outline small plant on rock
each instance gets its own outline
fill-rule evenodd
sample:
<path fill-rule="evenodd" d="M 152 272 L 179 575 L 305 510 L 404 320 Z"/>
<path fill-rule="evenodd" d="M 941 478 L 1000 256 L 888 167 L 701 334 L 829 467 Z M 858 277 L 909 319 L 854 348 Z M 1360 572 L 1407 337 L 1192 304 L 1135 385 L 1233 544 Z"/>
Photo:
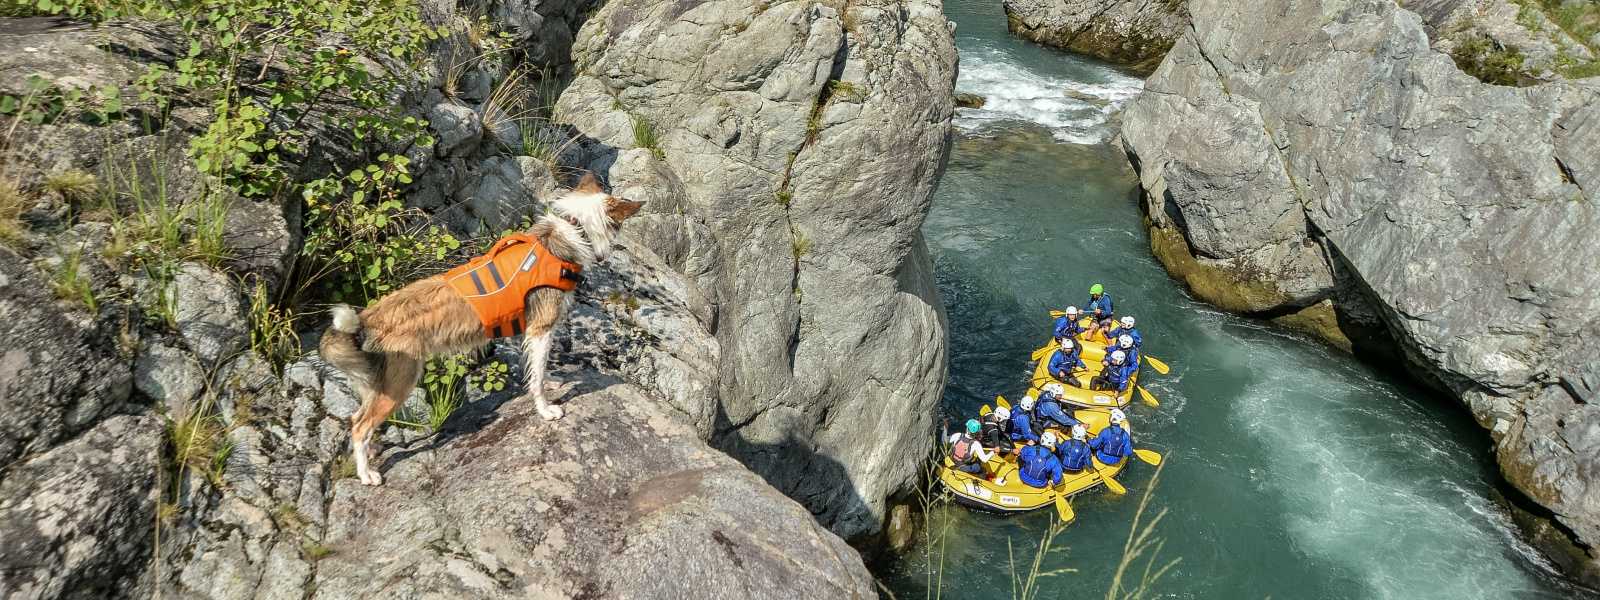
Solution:
<path fill-rule="evenodd" d="M 278 306 L 268 294 L 265 283 L 258 280 L 251 294 L 250 316 L 252 350 L 271 364 L 276 372 L 281 373 L 284 366 L 299 357 L 300 341 L 294 328 L 297 317 L 293 309 Z"/>
<path fill-rule="evenodd" d="M 50 174 L 45 180 L 45 188 L 60 195 L 64 199 L 75 204 L 80 204 L 94 198 L 97 194 L 97 181 L 94 175 L 80 169 L 71 169 Z"/>
<path fill-rule="evenodd" d="M 647 119 L 641 116 L 632 115 L 632 127 L 635 146 L 650 149 L 658 159 L 665 159 L 665 154 L 660 145 L 661 141 L 654 125 Z"/>
<path fill-rule="evenodd" d="M 21 242 L 26 226 L 20 219 L 21 215 L 31 204 L 21 190 L 17 182 L 8 176 L 0 175 L 0 242 L 9 245 L 14 245 Z"/>
<path fill-rule="evenodd" d="M 74 249 L 63 253 L 60 262 L 53 275 L 51 282 L 56 295 L 62 299 L 80 304 L 92 314 L 97 313 L 98 303 L 90 278 L 83 273 L 82 250 Z"/>

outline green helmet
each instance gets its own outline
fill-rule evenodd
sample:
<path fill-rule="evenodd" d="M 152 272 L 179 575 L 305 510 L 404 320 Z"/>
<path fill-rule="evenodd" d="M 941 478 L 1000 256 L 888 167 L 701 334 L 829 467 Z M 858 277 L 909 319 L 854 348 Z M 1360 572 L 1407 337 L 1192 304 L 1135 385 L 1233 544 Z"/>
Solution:
<path fill-rule="evenodd" d="M 975 419 L 969 419 L 966 424 L 966 429 L 969 434 L 978 434 L 981 430 L 981 425 L 979 421 Z"/>
<path fill-rule="evenodd" d="M 1091 294 L 1103 294 L 1103 288 L 1102 284 L 1096 283 L 1091 286 L 1089 290 Z"/>

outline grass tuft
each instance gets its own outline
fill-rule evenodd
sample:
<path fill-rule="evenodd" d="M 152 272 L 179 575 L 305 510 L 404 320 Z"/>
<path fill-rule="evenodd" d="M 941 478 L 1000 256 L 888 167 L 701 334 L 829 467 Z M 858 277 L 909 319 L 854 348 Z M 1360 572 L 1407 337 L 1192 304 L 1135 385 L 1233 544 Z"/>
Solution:
<path fill-rule="evenodd" d="M 658 159 L 665 159 L 665 154 L 661 147 L 659 135 L 654 125 L 646 118 L 636 115 L 632 115 L 632 127 L 635 146 L 650 149 Z"/>
<path fill-rule="evenodd" d="M 93 289 L 91 279 L 83 272 L 82 253 L 81 249 L 74 249 L 63 253 L 61 261 L 52 276 L 51 282 L 53 290 L 59 298 L 79 304 L 92 314 L 96 314 L 98 310 L 98 302 Z"/>
<path fill-rule="evenodd" d="M 76 204 L 80 204 L 94 198 L 98 193 L 98 182 L 94 175 L 80 169 L 72 169 L 49 174 L 45 180 L 45 188 L 60 195 L 63 199 Z"/>
<path fill-rule="evenodd" d="M 19 184 L 11 177 L 0 175 L 0 243 L 14 246 L 20 243 L 23 239 L 26 226 L 20 219 L 21 214 L 27 210 L 31 204 L 22 191 Z"/>
<path fill-rule="evenodd" d="M 268 294 L 265 283 L 258 280 L 251 294 L 250 313 L 252 350 L 271 364 L 276 372 L 281 374 L 283 368 L 300 356 L 300 340 L 294 328 L 298 316 L 292 309 L 278 306 Z"/>

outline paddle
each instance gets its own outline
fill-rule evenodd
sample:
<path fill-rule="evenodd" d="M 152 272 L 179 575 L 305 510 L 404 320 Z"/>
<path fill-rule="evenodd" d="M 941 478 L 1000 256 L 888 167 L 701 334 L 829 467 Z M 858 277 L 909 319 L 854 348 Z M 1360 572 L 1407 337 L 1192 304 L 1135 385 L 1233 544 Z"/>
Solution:
<path fill-rule="evenodd" d="M 1047 356 L 1057 348 L 1057 343 L 1053 339 L 1043 347 L 1036 350 L 1030 355 L 1032 360 L 1037 361 Z"/>
<path fill-rule="evenodd" d="M 1162 461 L 1162 455 L 1154 451 L 1141 448 L 1134 450 L 1136 456 L 1141 460 L 1153 466 L 1160 465 Z"/>
<path fill-rule="evenodd" d="M 1007 400 L 1001 396 L 997 395 L 996 400 L 996 406 L 1006 408 L 1010 411 L 1011 406 Z"/>
<path fill-rule="evenodd" d="M 1169 366 L 1165 363 L 1153 357 L 1145 355 L 1141 355 L 1142 358 L 1155 369 L 1157 373 L 1164 375 L 1168 374 L 1170 370 Z"/>
<path fill-rule="evenodd" d="M 1061 495 L 1059 491 L 1055 491 L 1054 502 L 1059 517 L 1063 523 L 1070 522 L 1075 519 L 1075 514 L 1064 496 Z"/>
<path fill-rule="evenodd" d="M 1139 393 L 1142 400 L 1151 407 L 1159 407 L 1160 403 L 1151 393 L 1142 386 L 1137 386 L 1137 390 Z"/>
<path fill-rule="evenodd" d="M 1127 489 L 1113 478 L 1105 476 L 1098 468 L 1091 458 L 1091 467 L 1099 478 L 1104 482 L 1109 490 L 1116 495 L 1122 495 L 1126 493 Z"/>
<path fill-rule="evenodd" d="M 979 413 L 980 417 L 987 416 L 992 412 L 990 407 L 986 404 L 981 407 Z"/>

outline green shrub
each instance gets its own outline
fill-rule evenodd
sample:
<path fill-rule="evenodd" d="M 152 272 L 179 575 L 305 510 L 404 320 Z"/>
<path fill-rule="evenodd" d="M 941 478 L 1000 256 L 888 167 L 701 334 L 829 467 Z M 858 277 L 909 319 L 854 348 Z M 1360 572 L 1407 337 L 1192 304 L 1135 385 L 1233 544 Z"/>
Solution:
<path fill-rule="evenodd" d="M 1452 59 L 1461 70 L 1486 83 L 1509 86 L 1515 86 L 1524 82 L 1523 69 L 1524 57 L 1520 50 L 1513 47 L 1504 47 L 1486 36 L 1479 35 L 1464 41 L 1457 46 L 1452 54 Z"/>
<path fill-rule="evenodd" d="M 660 139 L 654 125 L 647 119 L 638 115 L 631 115 L 634 141 L 636 147 L 649 149 L 659 158 L 665 158 L 665 154 L 660 145 Z"/>

